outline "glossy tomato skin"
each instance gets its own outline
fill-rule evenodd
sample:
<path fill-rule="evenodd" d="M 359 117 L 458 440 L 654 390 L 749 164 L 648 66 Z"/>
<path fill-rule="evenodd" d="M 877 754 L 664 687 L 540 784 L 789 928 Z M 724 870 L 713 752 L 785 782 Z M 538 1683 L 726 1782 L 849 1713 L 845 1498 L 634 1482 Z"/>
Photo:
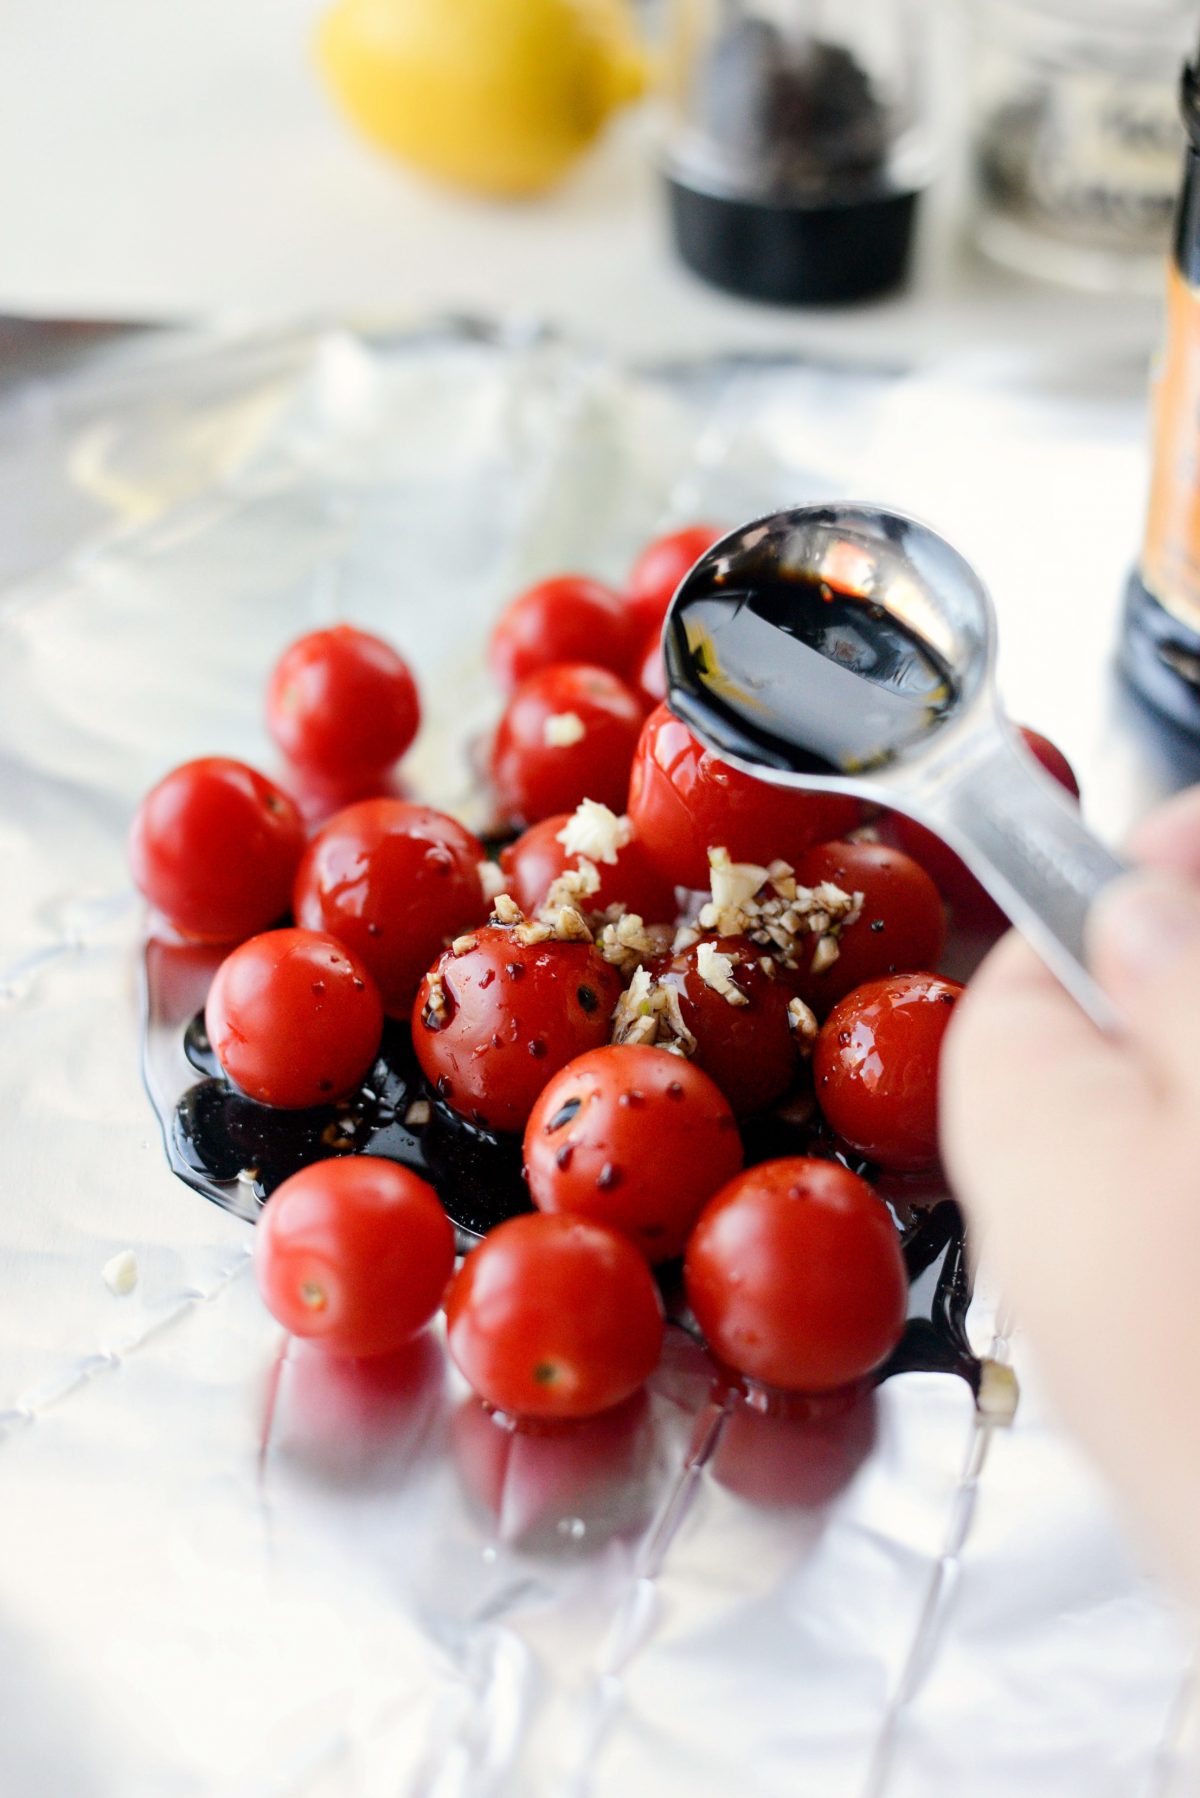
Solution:
<path fill-rule="evenodd" d="M 330 936 L 289 927 L 255 936 L 235 949 L 219 967 L 208 996 L 205 1013 L 207 1033 L 223 1072 L 242 1092 L 263 1104 L 283 1109 L 301 1109 L 332 1103 L 353 1093 L 374 1062 L 382 1034 L 383 1012 L 378 990 L 366 967 L 350 950 Z"/>
<path fill-rule="evenodd" d="M 135 885 L 180 934 L 199 941 L 234 942 L 269 926 L 287 912 L 295 869 L 304 850 L 304 829 L 297 807 L 276 785 L 247 765 L 222 757 L 205 757 L 179 766 L 145 796 L 130 827 L 129 858 Z"/>
<path fill-rule="evenodd" d="M 705 1208 L 689 1242 L 684 1265 L 688 1301 L 714 1354 L 728 1366 L 763 1385 L 790 1392 L 815 1393 L 846 1387 L 866 1377 L 884 1362 L 903 1333 L 909 1288 L 897 1233 L 885 1205 L 862 1179 L 836 1162 L 791 1157 L 754 1166 L 730 1182 Z"/>
<path fill-rule="evenodd" d="M 501 614 L 490 639 L 489 666 L 504 687 L 511 690 L 538 671 L 560 663 L 581 663 L 604 667 L 623 675 L 627 670 L 638 639 L 622 596 L 599 582 L 580 575 L 566 575 L 540 582 L 513 599 Z"/>
<path fill-rule="evenodd" d="M 660 630 L 656 628 L 646 642 L 635 664 L 634 683 L 648 709 L 652 710 L 667 700 L 667 679 Z"/>
<path fill-rule="evenodd" d="M 737 771 L 709 753 L 664 704 L 647 719 L 640 738 L 631 776 L 628 813 L 647 854 L 665 876 L 691 888 L 706 889 L 709 883 L 708 848 L 725 847 L 733 860 L 767 864 L 778 857 L 794 864 L 812 843 L 836 838 L 859 822 L 859 803 L 836 794 L 796 792 L 774 787 Z"/>
<path fill-rule="evenodd" d="M 274 667 L 267 690 L 267 721 L 271 734 L 286 759 L 334 788 L 365 782 L 387 770 L 411 746 L 420 722 L 420 705 L 416 683 L 406 662 L 389 643 L 350 624 L 342 624 L 308 634 L 287 648 Z"/>
<path fill-rule="evenodd" d="M 604 1046 L 574 1060 L 547 1084 L 534 1107 L 524 1137 L 525 1172 L 532 1200 L 541 1211 L 592 1218 L 626 1233 L 652 1263 L 680 1256 L 690 1230 L 707 1199 L 743 1166 L 742 1144 L 730 1106 L 714 1082 L 695 1065 L 656 1047 Z"/>
<path fill-rule="evenodd" d="M 932 879 L 919 864 L 899 850 L 877 843 L 833 842 L 808 849 L 795 870 L 798 883 L 812 888 L 826 881 L 845 891 L 864 895 L 861 917 L 840 931 L 838 959 L 820 972 L 812 971 L 813 949 L 806 950 L 800 962 L 799 992 L 820 1019 L 826 1016 L 833 1005 L 856 987 L 889 973 L 935 968 L 945 947 L 946 930 L 944 905 Z"/>
<path fill-rule="evenodd" d="M 698 969 L 698 944 L 680 953 L 659 958 L 649 965 L 652 977 L 677 991 L 682 1018 L 696 1040 L 694 1063 L 713 1079 L 738 1117 L 764 1109 L 781 1099 L 796 1077 L 798 1058 L 788 1013 L 789 1001 L 797 994 L 794 979 L 784 970 L 769 975 L 761 965 L 764 952 L 745 937 L 722 938 L 710 936 L 703 939 L 734 962 L 733 981 L 748 1001 L 738 1007 L 704 981 Z"/>
<path fill-rule="evenodd" d="M 813 1058 L 814 1085 L 820 1107 L 834 1131 L 866 1158 L 894 1172 L 919 1172 L 937 1165 L 937 1080 L 942 1041 L 962 989 L 961 983 L 924 972 L 890 976 L 856 989 L 833 1009 L 818 1035 Z"/>
<path fill-rule="evenodd" d="M 678 586 L 694 565 L 725 533 L 721 527 L 709 524 L 696 524 L 656 538 L 644 549 L 632 568 L 626 584 L 626 601 L 643 637 L 656 628 L 660 630 L 671 600 Z"/>
<path fill-rule="evenodd" d="M 491 1406 L 517 1419 L 568 1420 L 598 1415 L 627 1399 L 654 1370 L 663 1342 L 662 1304 L 645 1259 L 628 1239 L 604 1225 L 586 1219 L 537 1213 L 513 1218 L 499 1225 L 467 1256 L 446 1297 L 447 1341 L 451 1357 L 474 1390 Z"/>
<path fill-rule="evenodd" d="M 383 1158 L 355 1155 L 314 1163 L 289 1178 L 272 1195 L 257 1229 L 254 1262 L 259 1290 L 271 1314 L 292 1334 L 312 1339 L 331 1353 L 360 1357 L 391 1354 L 423 1330 L 437 1312 L 455 1264 L 455 1234 L 432 1186 L 409 1170 Z"/>
<path fill-rule="evenodd" d="M 449 1106 L 478 1123 L 502 1133 L 522 1130 L 543 1087 L 567 1062 L 608 1040 L 611 1015 L 622 990 L 619 976 L 592 944 L 551 942 L 523 946 L 511 929 L 489 925 L 471 933 L 475 947 L 444 953 L 420 986 L 412 1013 L 413 1046 L 425 1076 Z"/>
<path fill-rule="evenodd" d="M 491 772 L 499 808 L 512 822 L 529 825 L 557 813 L 573 811 L 585 797 L 606 805 L 619 814 L 624 810 L 630 769 L 644 714 L 640 701 L 627 684 L 607 669 L 583 664 L 560 664 L 532 675 L 514 691 L 498 727 L 492 750 Z"/>
<path fill-rule="evenodd" d="M 1078 801 L 1081 796 L 1079 782 L 1071 765 L 1061 750 L 1048 738 L 1029 727 L 1019 726 L 1019 732 L 1026 746 L 1045 771 L 1065 789 L 1069 795 Z"/>
<path fill-rule="evenodd" d="M 310 843 L 296 876 L 293 903 L 297 924 L 336 936 L 364 962 L 378 984 L 388 1016 L 407 1017 L 420 979 L 445 944 L 485 918 L 488 909 L 478 870 L 485 853 L 479 841 L 452 818 L 430 808 L 383 797 L 360 802 L 335 815 Z"/>
<path fill-rule="evenodd" d="M 568 855 L 558 836 L 572 817 L 564 812 L 541 821 L 500 852 L 500 865 L 510 892 L 522 909 L 531 914 L 543 904 L 551 885 L 567 868 L 578 869 L 579 855 Z M 584 901 L 585 910 L 605 911 L 612 904 L 621 904 L 648 922 L 669 922 L 676 914 L 674 887 L 651 865 L 636 837 L 618 850 L 616 863 L 593 862 L 601 882 L 599 891 Z"/>

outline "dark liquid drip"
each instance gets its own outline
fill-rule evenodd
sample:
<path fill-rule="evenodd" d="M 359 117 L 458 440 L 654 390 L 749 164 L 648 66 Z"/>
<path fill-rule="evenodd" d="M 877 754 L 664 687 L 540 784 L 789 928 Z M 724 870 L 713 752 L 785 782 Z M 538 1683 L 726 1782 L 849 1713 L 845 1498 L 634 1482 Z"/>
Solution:
<path fill-rule="evenodd" d="M 454 1224 L 470 1235 L 481 1235 L 504 1218 L 531 1207 L 522 1177 L 520 1142 L 476 1127 L 445 1106 L 426 1085 L 414 1058 L 407 1026 L 388 1023 L 378 1059 L 358 1092 L 345 1104 L 302 1111 L 279 1111 L 244 1097 L 221 1078 L 204 1029 L 203 1013 L 188 1025 L 184 1045 L 188 1059 L 205 1077 L 180 1097 L 169 1128 L 168 1153 L 177 1172 L 240 1188 L 262 1204 L 283 1181 L 311 1162 L 352 1153 L 384 1156 L 414 1170 L 435 1185 Z M 429 1104 L 428 1122 L 405 1124 L 406 1113 L 417 1100 Z"/>
<path fill-rule="evenodd" d="M 924 738 L 955 710 L 960 696 L 955 677 L 939 653 L 878 602 L 841 591 L 813 576 L 784 576 L 772 569 L 759 581 L 741 576 L 737 588 L 720 584 L 690 591 L 671 618 L 666 647 L 672 708 L 728 753 L 772 767 L 822 775 L 861 772 L 886 766 Z"/>
<path fill-rule="evenodd" d="M 531 1208 L 521 1171 L 521 1143 L 471 1124 L 447 1107 L 426 1085 L 414 1058 L 407 1026 L 389 1022 L 377 1062 L 358 1093 L 346 1103 L 302 1112 L 272 1110 L 237 1092 L 221 1077 L 199 1012 L 184 1030 L 184 1053 L 201 1078 L 185 1090 L 163 1123 L 168 1156 L 176 1175 L 214 1201 L 254 1215 L 283 1181 L 311 1162 L 356 1152 L 384 1156 L 412 1169 L 435 1186 L 450 1218 L 466 1238 L 482 1235 L 504 1219 Z M 956 1373 L 977 1392 L 981 1368 L 968 1343 L 964 1320 L 970 1295 L 960 1214 L 951 1201 L 915 1211 L 891 1206 L 910 1278 L 909 1320 L 903 1339 L 877 1378 L 912 1370 Z M 870 1180 L 875 1170 L 860 1159 L 848 1155 L 823 1126 L 799 1126 L 770 1115 L 742 1121 L 747 1164 L 800 1153 L 838 1160 Z M 689 1324 L 679 1262 L 656 1269 L 670 1318 Z M 429 1104 L 428 1122 L 406 1125 L 404 1117 L 415 1100 Z"/>

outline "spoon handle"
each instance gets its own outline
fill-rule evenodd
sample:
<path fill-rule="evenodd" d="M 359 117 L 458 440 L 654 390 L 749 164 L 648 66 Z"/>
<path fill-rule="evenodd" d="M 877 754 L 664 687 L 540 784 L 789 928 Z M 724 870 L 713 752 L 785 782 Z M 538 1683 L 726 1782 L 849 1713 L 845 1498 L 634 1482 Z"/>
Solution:
<path fill-rule="evenodd" d="M 947 773 L 921 795 L 926 819 L 945 834 L 975 874 L 1086 1013 L 1103 1030 L 1114 1033 L 1120 1022 L 1110 1000 L 1092 977 L 1085 960 L 1085 922 L 1092 904 L 1105 885 L 1126 871 L 1123 863 L 1091 835 L 1081 820 L 1077 807 L 1061 787 L 1014 745 L 1006 731 L 993 736 L 973 755 L 965 755 L 960 770 Z"/>

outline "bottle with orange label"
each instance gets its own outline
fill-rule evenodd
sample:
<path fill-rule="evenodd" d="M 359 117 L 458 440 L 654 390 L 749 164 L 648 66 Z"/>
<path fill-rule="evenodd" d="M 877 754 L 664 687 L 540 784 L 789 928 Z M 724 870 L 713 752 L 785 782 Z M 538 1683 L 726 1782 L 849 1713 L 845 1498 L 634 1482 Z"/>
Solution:
<path fill-rule="evenodd" d="M 1154 396 L 1154 459 L 1147 524 L 1141 559 L 1128 587 L 1121 667 L 1134 687 L 1163 714 L 1200 736 L 1200 54 L 1184 71 L 1181 109 L 1188 136 L 1184 181 L 1176 217 L 1174 255 L 1168 271 L 1167 341 Z"/>

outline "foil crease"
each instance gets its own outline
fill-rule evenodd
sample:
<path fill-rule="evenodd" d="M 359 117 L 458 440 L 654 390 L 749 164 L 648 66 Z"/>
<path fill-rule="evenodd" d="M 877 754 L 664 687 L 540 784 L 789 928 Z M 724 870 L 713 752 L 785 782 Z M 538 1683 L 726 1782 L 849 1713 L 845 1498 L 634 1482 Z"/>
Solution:
<path fill-rule="evenodd" d="M 117 377 L 64 376 L 38 409 L 38 453 L 66 496 L 71 552 L 0 594 L 0 1245 L 0 1790 L 20 1798 L 726 1798 L 732 1793 L 784 1798 L 1158 1798 L 1192 1789 L 1190 1631 L 1137 1563 L 1103 1492 L 1041 1397 L 1036 1367 L 985 1285 L 970 1315 L 978 1350 L 1018 1369 L 1022 1401 L 1012 1428 L 994 1429 L 953 1376 L 901 1374 L 844 1415 L 806 1423 L 732 1405 L 680 1331 L 643 1399 L 567 1440 L 507 1435 L 465 1393 L 434 1338 L 377 1367 L 335 1363 L 280 1337 L 253 1290 L 250 1228 L 171 1176 L 138 1072 L 141 912 L 126 884 L 123 837 L 140 792 L 177 760 L 216 750 L 268 764 L 260 691 L 270 660 L 300 630 L 342 615 L 395 637 L 417 665 L 429 719 L 405 777 L 434 802 L 476 815 L 472 749 L 496 711 L 479 650 L 496 608 L 524 582 L 564 565 L 618 579 L 647 535 L 699 516 L 732 522 L 785 502 L 855 494 L 923 511 L 973 554 L 998 598 L 1005 686 L 1015 714 L 1054 733 L 1080 768 L 1096 825 L 1110 837 L 1186 772 L 1140 731 L 1106 672 L 1124 561 L 1136 536 L 1141 486 L 1141 408 L 1133 386 L 1058 369 L 1055 393 L 1007 368 L 853 372 L 780 359 L 625 369 L 547 336 L 462 325 L 413 331 L 317 330 L 155 354 Z M 117 1297 L 101 1273 L 126 1248 L 138 1258 L 135 1289 Z"/>

